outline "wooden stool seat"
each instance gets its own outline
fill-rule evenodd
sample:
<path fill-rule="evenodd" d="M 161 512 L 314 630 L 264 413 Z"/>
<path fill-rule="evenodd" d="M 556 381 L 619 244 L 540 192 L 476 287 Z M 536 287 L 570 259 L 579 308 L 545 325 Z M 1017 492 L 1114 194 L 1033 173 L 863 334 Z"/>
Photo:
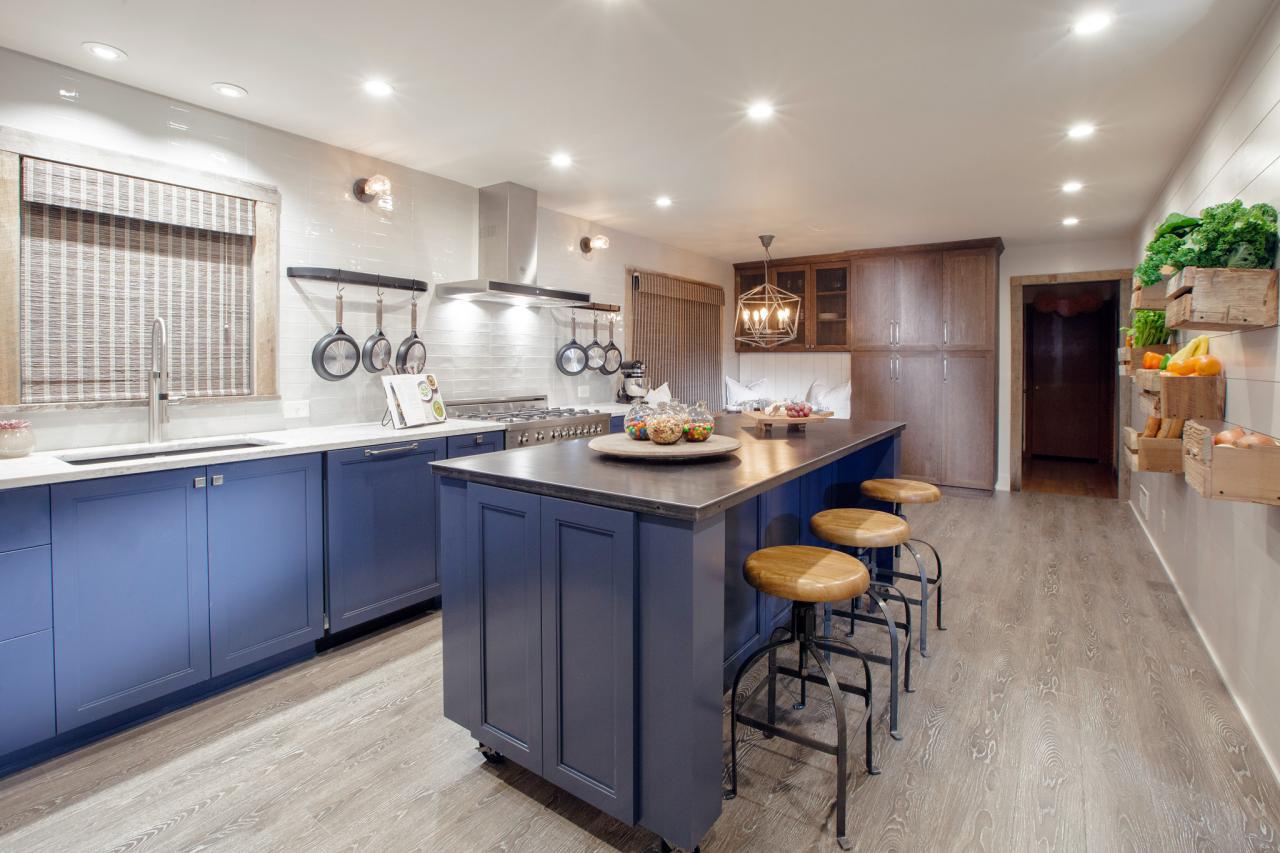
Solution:
<path fill-rule="evenodd" d="M 921 504 L 937 502 L 941 499 L 941 493 L 938 487 L 929 483 L 911 480 L 891 479 L 875 479 L 864 481 L 861 485 L 861 493 L 868 498 L 896 504 Z"/>
<path fill-rule="evenodd" d="M 842 601 L 864 595 L 870 584 L 869 572 L 861 561 L 847 554 L 825 548 L 795 545 L 769 547 L 755 551 L 747 557 L 744 569 L 745 578 L 754 587 L 763 592 L 789 601 L 807 603 L 822 603 Z"/>
<path fill-rule="evenodd" d="M 907 542 L 911 535 L 908 523 L 898 515 L 874 510 L 841 508 L 822 511 L 812 516 L 810 523 L 813 533 L 824 541 L 855 548 L 872 548 L 896 546 Z"/>

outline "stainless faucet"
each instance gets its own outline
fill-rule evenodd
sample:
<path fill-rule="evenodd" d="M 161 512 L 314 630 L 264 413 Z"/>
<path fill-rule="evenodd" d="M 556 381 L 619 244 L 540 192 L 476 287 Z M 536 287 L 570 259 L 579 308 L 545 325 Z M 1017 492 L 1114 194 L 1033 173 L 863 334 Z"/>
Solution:
<path fill-rule="evenodd" d="M 169 360 L 167 327 L 165 321 L 158 316 L 153 319 L 151 331 L 151 366 L 149 374 L 148 393 L 149 425 L 148 442 L 153 444 L 164 442 L 163 425 L 169 421 L 168 406 L 180 403 L 187 395 L 169 394 Z"/>

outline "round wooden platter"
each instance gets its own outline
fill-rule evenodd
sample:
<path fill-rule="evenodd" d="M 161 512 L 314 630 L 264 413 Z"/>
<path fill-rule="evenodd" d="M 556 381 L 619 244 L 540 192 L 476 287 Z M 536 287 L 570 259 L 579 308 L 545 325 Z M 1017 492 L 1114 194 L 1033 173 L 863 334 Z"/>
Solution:
<path fill-rule="evenodd" d="M 742 414 L 754 420 L 757 431 L 762 432 L 770 431 L 773 424 L 785 425 L 792 430 L 802 430 L 807 423 L 817 423 L 833 416 L 834 412 L 816 412 L 808 417 L 796 418 L 785 416 L 773 416 L 767 415 L 760 411 L 744 411 Z"/>
<path fill-rule="evenodd" d="M 639 441 L 631 439 L 624 432 L 594 437 L 587 446 L 594 451 L 613 456 L 656 461 L 676 461 L 717 456 L 733 452 L 741 448 L 741 441 L 715 433 L 704 442 L 688 442 L 683 439 L 672 445 L 660 445 L 650 441 Z"/>

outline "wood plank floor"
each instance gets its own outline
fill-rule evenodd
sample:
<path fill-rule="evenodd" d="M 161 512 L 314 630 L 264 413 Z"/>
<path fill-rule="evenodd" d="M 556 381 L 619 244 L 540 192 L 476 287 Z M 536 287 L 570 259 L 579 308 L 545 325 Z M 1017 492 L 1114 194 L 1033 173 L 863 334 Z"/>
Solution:
<path fill-rule="evenodd" d="M 1117 498 L 1117 475 L 1109 464 L 1080 460 L 1057 458 L 1041 458 L 1026 456 L 1023 460 L 1023 475 L 1022 486 L 1025 491 L 1088 497 Z"/>
<path fill-rule="evenodd" d="M 930 636 L 932 656 L 916 668 L 918 691 L 904 699 L 902 743 L 889 740 L 881 717 L 877 724 L 878 778 L 864 775 L 857 731 L 849 826 L 858 851 L 1033 850 L 1276 850 L 1280 791 L 1128 508 L 1114 501 L 1024 493 L 991 497 L 954 496 L 912 515 L 916 532 L 942 546 L 947 572 L 947 632 Z M 654 849 L 656 837 L 621 825 L 516 767 L 485 765 L 464 732 L 442 718 L 440 621 L 438 612 L 0 781 L 0 851 L 186 850 L 589 851 Z M 706 851 L 832 850 L 834 760 L 753 733 L 743 735 L 741 790 L 704 841 Z M 815 689 L 808 710 L 781 719 L 803 719 L 812 734 L 829 737 L 831 707 Z M 856 642 L 874 646 L 872 633 L 860 626 Z"/>

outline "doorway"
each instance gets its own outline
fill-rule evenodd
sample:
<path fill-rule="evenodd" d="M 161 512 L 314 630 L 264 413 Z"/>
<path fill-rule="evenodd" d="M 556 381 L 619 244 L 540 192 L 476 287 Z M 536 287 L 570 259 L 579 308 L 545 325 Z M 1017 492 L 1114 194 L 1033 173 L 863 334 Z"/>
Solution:
<path fill-rule="evenodd" d="M 1115 354 L 1120 314 L 1118 280 L 1028 284 L 1021 289 L 1024 429 L 1022 448 L 1022 487 L 1027 490 L 1115 499 L 1118 493 L 1116 462 L 1116 383 Z"/>

